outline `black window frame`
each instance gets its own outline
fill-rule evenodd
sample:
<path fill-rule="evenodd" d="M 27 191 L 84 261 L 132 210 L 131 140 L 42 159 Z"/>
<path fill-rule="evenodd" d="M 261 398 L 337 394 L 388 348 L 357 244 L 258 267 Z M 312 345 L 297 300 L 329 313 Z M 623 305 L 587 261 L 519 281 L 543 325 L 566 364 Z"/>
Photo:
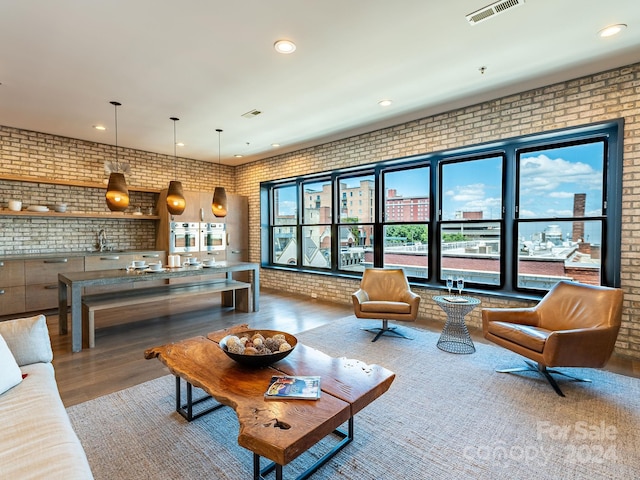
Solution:
<path fill-rule="evenodd" d="M 603 168 L 603 208 L 602 212 L 603 230 L 601 257 L 601 285 L 620 287 L 622 187 L 624 118 L 511 138 L 448 150 L 383 161 L 375 163 L 262 182 L 260 186 L 261 212 L 261 267 L 301 271 L 336 276 L 359 277 L 361 273 L 345 271 L 339 268 L 340 186 L 340 178 L 373 174 L 375 187 L 373 227 L 374 237 L 373 267 L 383 267 L 383 242 L 375 240 L 384 238 L 384 193 L 383 176 L 385 172 L 425 165 L 429 165 L 429 202 L 430 212 L 428 224 L 428 272 L 426 278 L 408 278 L 413 285 L 442 289 L 446 281 L 441 279 L 441 253 L 439 247 L 441 229 L 444 222 L 441 217 L 441 193 L 440 177 L 442 165 L 456 161 L 504 155 L 503 168 L 502 214 L 500 219 L 486 219 L 482 222 L 501 222 L 500 284 L 495 286 L 484 284 L 465 284 L 465 290 L 511 297 L 540 298 L 545 291 L 517 287 L 518 248 L 517 229 L 519 203 L 517 161 L 519 152 L 576 142 L 604 140 L 606 144 Z M 331 268 L 316 269 L 302 266 L 300 244 L 298 250 L 298 266 L 290 266 L 273 263 L 271 229 L 273 199 L 270 192 L 277 187 L 293 183 L 298 185 L 300 206 L 302 193 L 301 184 L 328 179 L 333 183 L 332 242 Z M 297 229 L 299 239 L 303 224 L 299 214 Z"/>

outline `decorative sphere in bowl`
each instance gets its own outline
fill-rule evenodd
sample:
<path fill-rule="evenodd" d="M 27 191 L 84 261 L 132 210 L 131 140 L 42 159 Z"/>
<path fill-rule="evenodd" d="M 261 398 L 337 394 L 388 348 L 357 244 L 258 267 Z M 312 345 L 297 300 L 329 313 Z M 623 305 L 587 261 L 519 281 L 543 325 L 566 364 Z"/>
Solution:
<path fill-rule="evenodd" d="M 219 343 L 220 347 L 224 353 L 237 362 L 248 366 L 259 367 L 267 366 L 283 359 L 293 351 L 297 343 L 296 337 L 285 332 L 273 330 L 248 330 L 225 336 Z"/>

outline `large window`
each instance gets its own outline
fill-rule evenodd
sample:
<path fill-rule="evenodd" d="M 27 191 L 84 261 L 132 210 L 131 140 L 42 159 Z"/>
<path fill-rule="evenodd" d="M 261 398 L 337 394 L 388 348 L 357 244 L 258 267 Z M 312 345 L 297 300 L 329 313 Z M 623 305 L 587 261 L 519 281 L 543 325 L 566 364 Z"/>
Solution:
<path fill-rule="evenodd" d="M 503 174 L 504 155 L 500 154 L 482 158 L 467 158 L 441 163 L 440 195 L 441 203 L 439 250 L 441 267 L 439 279 L 445 282 L 447 277 L 462 278 L 468 283 L 498 286 L 502 284 L 501 273 L 503 194 L 504 181 Z"/>
<path fill-rule="evenodd" d="M 541 295 L 561 279 L 613 286 L 620 285 L 621 186 L 622 172 L 622 121 L 620 120 L 411 157 L 261 184 L 262 224 L 269 220 L 269 235 L 263 235 L 262 266 L 357 276 L 367 267 L 403 268 L 412 283 L 442 287 L 448 277 L 465 277 L 465 289 L 492 290 L 506 295 L 527 294 Z"/>
<path fill-rule="evenodd" d="M 424 279 L 428 278 L 428 248 L 430 213 L 430 184 L 429 165 L 419 167 L 384 171 L 383 175 L 384 195 L 382 199 L 384 205 L 382 222 L 384 231 L 383 252 L 383 265 L 387 268 L 403 268 L 408 277 Z"/>
<path fill-rule="evenodd" d="M 374 266 L 374 233 L 375 201 L 376 197 L 375 190 L 375 176 L 369 173 L 365 175 L 339 177 L 337 181 L 338 185 L 338 263 L 338 269 L 350 272 L 362 272 L 366 266 Z"/>
<path fill-rule="evenodd" d="M 599 285 L 601 281 L 601 252 L 605 222 L 603 201 L 605 189 L 606 139 L 596 139 L 588 142 L 563 144 L 547 147 L 520 150 L 517 154 L 518 181 L 517 226 L 518 249 L 517 278 L 517 287 L 547 290 L 559 280 L 564 279 Z"/>
<path fill-rule="evenodd" d="M 295 185 L 278 186 L 272 190 L 272 203 L 273 207 L 272 212 L 271 228 L 272 234 L 272 260 L 274 264 L 293 265 L 298 265 L 297 243 L 298 205 L 297 186 Z"/>
<path fill-rule="evenodd" d="M 323 180 L 302 183 L 303 199 L 302 256 L 302 266 L 326 269 L 331 268 L 332 237 L 331 227 L 333 215 L 332 210 L 332 184 L 330 180 Z"/>

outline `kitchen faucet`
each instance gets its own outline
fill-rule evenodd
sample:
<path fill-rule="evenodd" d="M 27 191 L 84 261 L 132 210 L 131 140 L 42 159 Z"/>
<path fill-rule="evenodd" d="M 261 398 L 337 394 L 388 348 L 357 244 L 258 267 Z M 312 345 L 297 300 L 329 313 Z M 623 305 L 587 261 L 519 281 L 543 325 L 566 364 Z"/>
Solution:
<path fill-rule="evenodd" d="M 97 236 L 97 246 L 100 252 L 107 250 L 107 240 L 106 231 L 103 227 L 98 231 Z"/>

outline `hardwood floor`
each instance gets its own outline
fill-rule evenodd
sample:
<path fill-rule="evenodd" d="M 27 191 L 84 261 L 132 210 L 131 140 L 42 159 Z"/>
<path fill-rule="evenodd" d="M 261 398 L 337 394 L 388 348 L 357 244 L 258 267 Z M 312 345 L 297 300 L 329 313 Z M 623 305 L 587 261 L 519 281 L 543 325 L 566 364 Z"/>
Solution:
<path fill-rule="evenodd" d="M 58 315 L 47 315 L 54 354 L 54 365 L 60 393 L 65 406 L 73 405 L 168 374 L 166 368 L 157 360 L 145 360 L 143 354 L 147 348 L 199 335 L 204 335 L 214 330 L 247 322 L 251 327 L 282 330 L 295 334 L 321 325 L 353 313 L 345 306 L 265 291 L 261 291 L 259 313 L 241 313 L 229 308 L 221 308 L 219 298 L 194 300 L 194 297 L 173 302 L 167 307 L 160 306 L 138 309 L 133 314 L 128 309 L 114 309 L 96 314 L 96 326 L 111 325 L 96 329 L 96 348 L 71 353 L 70 335 L 59 335 L 58 330 Z M 136 321 L 123 324 L 116 324 L 123 317 L 131 318 L 133 315 Z"/>
<path fill-rule="evenodd" d="M 241 313 L 229 308 L 221 308 L 219 298 L 195 300 L 191 297 L 168 305 L 137 309 L 133 314 L 129 309 L 115 309 L 96 316 L 96 325 L 110 325 L 96 330 L 96 347 L 76 353 L 71 352 L 69 335 L 58 335 L 57 314 L 47 315 L 54 354 L 54 365 L 60 393 L 65 406 L 70 406 L 168 374 L 167 370 L 158 360 L 145 360 L 143 354 L 147 348 L 207 333 L 214 330 L 246 322 L 252 327 L 283 330 L 295 334 L 353 314 L 350 305 L 340 305 L 262 289 L 260 300 L 260 311 L 256 313 Z M 640 377 L 640 362 L 614 355 L 605 369 L 621 374 Z M 416 326 L 439 332 L 442 328 L 442 322 L 420 320 Z M 479 331 L 471 331 L 474 342 L 485 342 Z M 130 319 L 135 314 L 135 321 L 121 324 L 123 316 Z"/>

